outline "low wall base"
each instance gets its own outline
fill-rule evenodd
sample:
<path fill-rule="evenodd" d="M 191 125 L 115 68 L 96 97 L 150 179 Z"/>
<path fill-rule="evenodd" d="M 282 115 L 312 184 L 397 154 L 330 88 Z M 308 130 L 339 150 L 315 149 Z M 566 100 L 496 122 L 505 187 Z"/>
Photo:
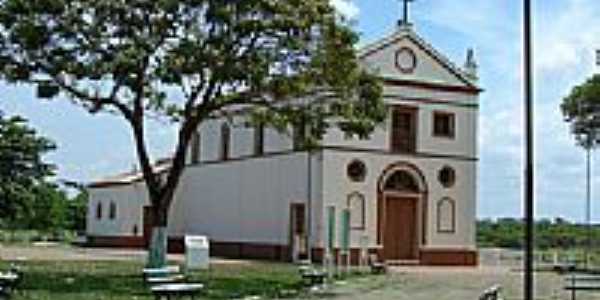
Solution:
<path fill-rule="evenodd" d="M 278 261 L 291 261 L 291 253 L 289 247 L 285 245 L 255 243 L 210 241 L 210 255 L 227 258 L 246 259 L 258 259 Z M 421 249 L 419 253 L 418 265 L 433 266 L 478 266 L 478 254 L 476 250 L 453 249 Z M 88 236 L 86 246 L 91 247 L 124 248 L 146 249 L 146 244 L 143 237 L 110 237 Z M 185 252 L 184 239 L 181 237 L 170 237 L 168 244 L 168 253 L 181 253 Z M 357 248 L 353 248 L 349 250 L 350 256 L 350 261 L 352 265 L 358 265 L 360 257 L 361 249 Z M 312 261 L 319 263 L 323 261 L 324 253 L 324 249 L 320 248 L 312 248 Z M 381 257 L 381 249 L 377 248 L 368 249 L 369 254 L 375 254 Z M 340 257 L 338 254 L 340 250 L 335 248 L 334 255 L 337 261 Z"/>

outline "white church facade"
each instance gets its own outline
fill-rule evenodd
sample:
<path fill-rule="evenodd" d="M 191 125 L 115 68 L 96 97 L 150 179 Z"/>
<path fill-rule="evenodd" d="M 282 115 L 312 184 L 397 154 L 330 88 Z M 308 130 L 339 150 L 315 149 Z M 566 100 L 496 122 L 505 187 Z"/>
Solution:
<path fill-rule="evenodd" d="M 268 128 L 250 128 L 243 126 L 244 114 L 230 119 L 212 119 L 202 124 L 190 150 L 189 163 L 176 193 L 169 220 L 170 251 L 182 251 L 184 235 L 206 235 L 210 238 L 212 255 L 231 257 L 289 260 L 305 256 L 319 261 L 330 244 L 335 249 L 341 249 L 342 212 L 350 211 L 350 255 L 355 263 L 362 248 L 385 260 L 427 265 L 477 265 L 476 239 L 477 172 L 478 160 L 477 137 L 480 89 L 477 84 L 477 67 L 471 50 L 463 67 L 458 67 L 419 36 L 411 26 L 404 25 L 388 36 L 361 49 L 359 55 L 363 67 L 377 73 L 383 80 L 385 101 L 389 117 L 367 140 L 349 139 L 338 129 L 329 129 L 318 148 L 308 152 L 295 147 L 293 134 L 287 135 Z M 93 245 L 143 247 L 149 238 L 149 204 L 141 174 L 131 173 L 91 183 L 87 222 L 88 242 Z M 164 162 L 156 168 L 168 168 L 168 162 Z M 338 232 L 329 235 L 331 228 Z"/>

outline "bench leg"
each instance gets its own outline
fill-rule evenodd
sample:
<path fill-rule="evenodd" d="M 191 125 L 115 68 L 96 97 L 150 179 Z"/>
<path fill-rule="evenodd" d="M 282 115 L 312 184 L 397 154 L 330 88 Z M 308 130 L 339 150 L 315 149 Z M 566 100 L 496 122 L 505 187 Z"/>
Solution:
<path fill-rule="evenodd" d="M 572 286 L 573 288 L 571 298 L 572 300 L 576 300 L 576 288 L 575 284 L 576 284 L 575 276 L 573 273 L 572 278 Z"/>

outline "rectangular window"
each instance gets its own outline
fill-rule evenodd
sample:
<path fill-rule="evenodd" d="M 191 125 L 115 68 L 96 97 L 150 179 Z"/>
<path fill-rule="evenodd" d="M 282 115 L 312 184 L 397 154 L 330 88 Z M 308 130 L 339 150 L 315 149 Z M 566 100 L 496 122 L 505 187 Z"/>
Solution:
<path fill-rule="evenodd" d="M 257 156 L 263 155 L 264 153 L 264 124 L 260 124 L 255 127 L 254 132 L 254 146 L 255 146 L 254 150 L 254 154 Z"/>
<path fill-rule="evenodd" d="M 455 138 L 455 116 L 453 113 L 439 112 L 434 112 L 433 119 L 433 136 L 440 137 L 451 138 Z"/>
<path fill-rule="evenodd" d="M 417 109 L 413 107 L 397 106 L 392 108 L 391 129 L 391 149 L 393 152 L 410 153 L 414 153 L 416 150 L 417 124 Z"/>

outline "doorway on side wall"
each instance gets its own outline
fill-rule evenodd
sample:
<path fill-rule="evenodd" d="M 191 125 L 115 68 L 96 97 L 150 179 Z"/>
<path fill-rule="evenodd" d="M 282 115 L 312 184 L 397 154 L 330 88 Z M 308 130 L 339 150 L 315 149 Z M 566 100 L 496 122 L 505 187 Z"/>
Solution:
<path fill-rule="evenodd" d="M 292 261 L 296 261 L 306 259 L 308 258 L 308 253 L 307 232 L 306 228 L 307 224 L 306 217 L 306 207 L 304 203 L 292 203 L 290 210 L 290 236 L 289 247 Z"/>

